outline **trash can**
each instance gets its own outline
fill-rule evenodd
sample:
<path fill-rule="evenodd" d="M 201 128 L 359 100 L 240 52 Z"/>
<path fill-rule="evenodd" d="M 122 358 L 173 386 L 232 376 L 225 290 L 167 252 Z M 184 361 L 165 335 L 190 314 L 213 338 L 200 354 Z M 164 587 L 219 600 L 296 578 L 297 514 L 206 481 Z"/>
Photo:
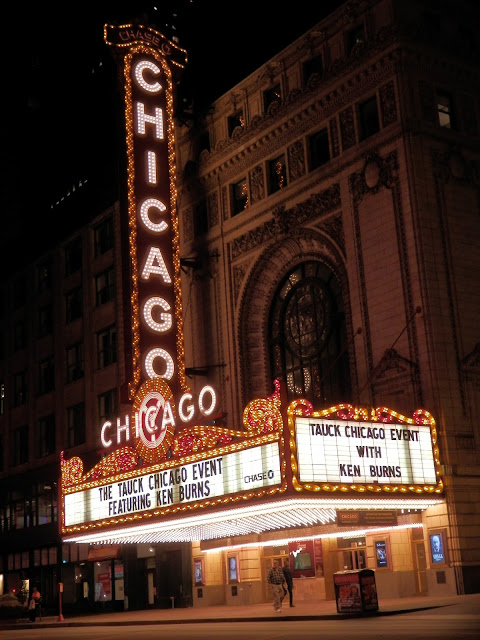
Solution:
<path fill-rule="evenodd" d="M 338 572 L 334 573 L 334 583 L 337 612 L 342 613 L 358 613 L 376 611 L 378 610 L 378 601 L 376 589 L 375 572 L 369 569 L 351 570 Z"/>

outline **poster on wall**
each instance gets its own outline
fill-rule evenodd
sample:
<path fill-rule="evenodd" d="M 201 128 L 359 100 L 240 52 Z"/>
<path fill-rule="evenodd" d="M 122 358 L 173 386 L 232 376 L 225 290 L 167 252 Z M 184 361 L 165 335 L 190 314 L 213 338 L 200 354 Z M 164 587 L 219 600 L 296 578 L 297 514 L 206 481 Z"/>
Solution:
<path fill-rule="evenodd" d="M 443 537 L 441 533 L 436 533 L 434 534 L 430 534 L 430 545 L 431 551 L 432 563 L 437 564 L 445 564 L 445 555 L 444 550 Z"/>
<path fill-rule="evenodd" d="M 291 563 L 292 573 L 294 578 L 305 577 L 314 577 L 316 569 L 315 564 L 315 554 L 313 541 L 309 540 L 310 541 L 297 541 L 288 543 L 289 549 L 289 556 L 291 559 Z"/>
<path fill-rule="evenodd" d="M 387 568 L 388 564 L 386 544 L 386 540 L 375 540 L 376 564 L 376 568 Z"/>
<path fill-rule="evenodd" d="M 323 556 L 322 543 L 321 539 L 314 539 L 315 570 L 316 577 L 323 577 Z"/>
<path fill-rule="evenodd" d="M 194 572 L 195 586 L 199 586 L 203 585 L 203 559 L 201 558 L 196 558 L 194 561 Z"/>
<path fill-rule="evenodd" d="M 230 583 L 239 581 L 239 571 L 238 560 L 237 556 L 229 556 L 228 561 L 228 579 Z"/>

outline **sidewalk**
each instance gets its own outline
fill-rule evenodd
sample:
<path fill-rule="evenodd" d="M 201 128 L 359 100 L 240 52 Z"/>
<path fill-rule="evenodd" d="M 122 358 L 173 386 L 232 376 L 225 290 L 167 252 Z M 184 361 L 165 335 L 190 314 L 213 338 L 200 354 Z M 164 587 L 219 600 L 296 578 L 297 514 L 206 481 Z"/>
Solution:
<path fill-rule="evenodd" d="M 45 628 L 61 626 L 66 627 L 119 625 L 188 624 L 206 622 L 239 622 L 276 620 L 281 617 L 289 621 L 320 619 L 341 619 L 359 616 L 378 616 L 393 615 L 426 609 L 442 607 L 467 602 L 475 603 L 480 610 L 480 594 L 461 596 L 435 597 L 419 597 L 379 600 L 379 611 L 362 614 L 337 613 L 335 600 L 297 604 L 293 609 L 285 605 L 281 613 L 274 612 L 271 603 L 241 606 L 230 606 L 224 605 L 199 608 L 158 609 L 101 613 L 82 615 L 65 615 L 63 621 L 59 621 L 58 616 L 44 616 L 32 624 L 26 619 L 15 621 L 0 621 L 0 630 L 36 627 Z"/>

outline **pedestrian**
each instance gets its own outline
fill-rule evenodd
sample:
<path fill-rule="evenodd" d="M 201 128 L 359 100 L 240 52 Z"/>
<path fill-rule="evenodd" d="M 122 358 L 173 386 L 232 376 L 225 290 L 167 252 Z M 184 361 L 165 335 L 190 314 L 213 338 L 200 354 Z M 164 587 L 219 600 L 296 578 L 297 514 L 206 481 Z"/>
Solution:
<path fill-rule="evenodd" d="M 29 614 L 29 621 L 33 623 L 36 619 L 36 613 L 37 607 L 40 603 L 41 599 L 41 595 L 37 587 L 34 587 L 31 598 L 29 602 L 29 608 L 28 606 Z"/>
<path fill-rule="evenodd" d="M 286 596 L 288 589 L 290 607 L 294 607 L 293 600 L 293 579 L 291 570 L 289 560 L 285 560 L 284 565 L 282 569 L 287 587 L 287 590 L 284 591 L 284 596 Z"/>
<path fill-rule="evenodd" d="M 279 560 L 275 559 L 273 562 L 273 566 L 269 569 L 267 576 L 267 582 L 271 588 L 273 599 L 273 605 L 276 612 L 280 612 L 282 608 L 282 602 L 284 595 L 285 578 Z"/>

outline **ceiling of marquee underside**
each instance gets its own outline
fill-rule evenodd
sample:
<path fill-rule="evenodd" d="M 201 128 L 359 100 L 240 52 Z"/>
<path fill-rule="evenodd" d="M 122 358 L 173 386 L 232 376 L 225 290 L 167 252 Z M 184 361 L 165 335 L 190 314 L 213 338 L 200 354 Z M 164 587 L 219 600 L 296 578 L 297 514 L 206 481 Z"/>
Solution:
<path fill-rule="evenodd" d="M 160 520 L 128 527 L 117 526 L 89 532 L 65 535 L 64 542 L 98 543 L 102 544 L 190 542 L 223 538 L 230 536 L 236 536 L 322 525 L 330 528 L 334 526 L 336 521 L 336 509 L 381 509 L 414 510 L 423 509 L 442 501 L 437 495 L 419 499 L 409 498 L 367 500 L 363 499 L 350 499 L 323 501 L 312 499 L 294 499 L 279 501 L 273 501 L 267 504 L 246 506 L 214 512 L 198 512 L 194 515 L 177 519 Z"/>

